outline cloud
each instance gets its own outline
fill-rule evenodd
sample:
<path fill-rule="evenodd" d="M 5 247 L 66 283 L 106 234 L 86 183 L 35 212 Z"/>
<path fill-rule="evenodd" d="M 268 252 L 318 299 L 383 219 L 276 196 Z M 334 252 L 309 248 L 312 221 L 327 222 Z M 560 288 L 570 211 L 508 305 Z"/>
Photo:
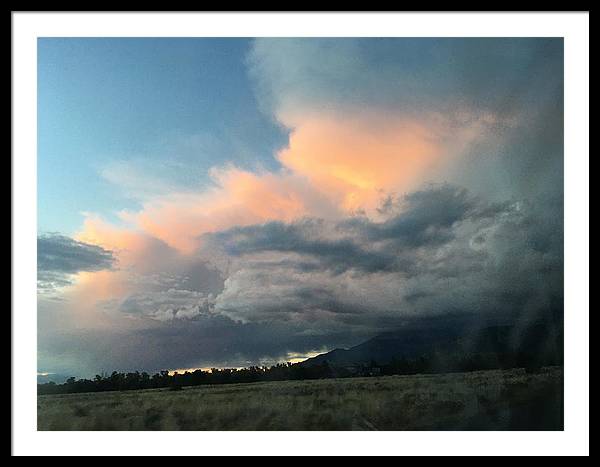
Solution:
<path fill-rule="evenodd" d="M 185 255 L 152 236 L 112 225 L 96 217 L 88 217 L 82 231 L 78 234 L 78 238 L 97 242 L 107 247 L 111 247 L 118 258 L 119 270 L 79 275 L 77 286 L 71 290 L 70 297 L 77 303 L 83 302 L 103 309 L 104 313 L 121 314 L 142 320 L 147 319 L 166 321 L 172 319 L 192 319 L 198 314 L 209 310 L 212 297 L 223 290 L 223 273 L 214 266 L 207 257 L 201 257 L 194 255 Z"/>
<path fill-rule="evenodd" d="M 71 276 L 81 272 L 87 272 L 98 271 L 111 268 L 115 261 L 113 252 L 98 246 L 77 241 L 69 237 L 56 234 L 47 234 L 38 236 L 37 248 L 38 290 L 50 290 L 71 284 Z"/>
<path fill-rule="evenodd" d="M 124 217 L 146 233 L 185 253 L 190 253 L 196 250 L 200 244 L 199 238 L 202 234 L 221 230 L 234 225 L 247 225 L 271 219 L 291 220 L 312 211 L 323 212 L 328 209 L 333 209 L 325 197 L 312 190 L 303 179 L 287 173 L 276 174 L 268 173 L 258 174 L 234 168 L 213 170 L 214 187 L 192 194 L 175 194 L 146 203 L 141 211 L 134 213 L 126 213 Z"/>
<path fill-rule="evenodd" d="M 204 293 L 183 289 L 171 288 L 167 290 L 139 292 L 129 295 L 119 304 L 119 311 L 129 314 L 140 315 L 160 321 L 170 321 L 176 319 L 195 319 L 203 315 L 209 314 L 214 306 L 214 296 L 211 294 L 205 295 Z"/>
<path fill-rule="evenodd" d="M 326 165 L 342 159 L 311 146 L 310 141 L 328 141 L 327 134 L 333 135 L 341 153 L 351 155 L 350 162 L 362 153 L 343 141 L 352 139 L 341 128 L 353 128 L 346 122 L 363 117 L 367 121 L 374 116 L 374 126 L 360 125 L 359 135 L 381 126 L 381 120 L 395 122 L 404 121 L 405 128 L 417 129 L 416 134 L 436 135 L 440 143 L 422 159 L 416 152 L 415 162 L 403 165 L 381 165 L 380 150 L 394 157 L 399 151 L 385 143 L 399 139 L 378 138 L 376 151 L 362 151 L 365 164 L 347 164 L 342 170 L 360 179 L 373 180 L 370 167 L 379 167 L 377 182 L 389 180 L 393 191 L 408 192 L 424 180 L 447 180 L 499 199 L 511 197 L 549 196 L 562 184 L 563 130 L 563 39 L 559 38 L 311 38 L 302 39 L 259 38 L 254 43 L 249 58 L 249 68 L 259 100 L 268 114 L 293 130 L 290 141 L 297 140 L 297 156 L 286 158 L 301 163 L 306 157 L 318 171 L 320 159 Z M 328 128 L 327 121 L 338 122 L 338 131 L 319 131 L 320 127 Z M 411 147 L 426 147 L 413 136 Z M 407 169 L 411 177 L 401 178 Z M 310 137 L 318 132 L 319 138 Z"/>
<path fill-rule="evenodd" d="M 152 170 L 151 183 L 141 186 L 137 176 L 131 179 L 130 163 L 121 161 L 104 169 L 103 175 L 142 199 L 142 209 L 121 213 L 122 218 L 138 230 L 186 254 L 196 251 L 201 245 L 200 236 L 237 226 L 272 221 L 291 222 L 304 217 L 342 218 L 350 213 L 364 212 L 375 217 L 383 195 L 408 193 L 425 182 L 448 179 L 449 174 L 468 187 L 464 175 L 473 161 L 465 158 L 476 147 L 483 153 L 496 153 L 505 137 L 513 137 L 526 118 L 523 104 L 548 91 L 559 78 L 552 74 L 552 78 L 534 86 L 523 78 L 524 70 L 532 70 L 527 76 L 538 77 L 537 72 L 550 71 L 561 61 L 560 41 L 524 39 L 473 40 L 455 39 L 438 40 L 422 39 L 261 39 L 254 41 L 248 57 L 249 72 L 256 86 L 257 98 L 267 112 L 281 123 L 289 136 L 288 145 L 275 153 L 271 170 L 251 170 L 229 165 L 211 168 L 209 181 L 194 189 L 169 190 L 168 170 Z M 520 90 L 525 86 L 536 90 L 534 96 Z M 486 172 L 499 171 L 496 165 Z"/>
<path fill-rule="evenodd" d="M 308 256 L 330 270 L 343 272 L 349 269 L 356 269 L 366 272 L 400 270 L 405 267 L 404 256 L 397 250 L 404 249 L 431 248 L 446 244 L 454 239 L 456 225 L 465 221 L 480 222 L 484 225 L 486 220 L 510 212 L 511 206 L 504 204 L 487 204 L 469 194 L 465 188 L 444 184 L 431 186 L 427 189 L 410 193 L 394 203 L 389 198 L 383 202 L 388 208 L 388 218 L 378 223 L 366 216 L 354 216 L 340 221 L 328 222 L 322 219 L 308 218 L 291 223 L 271 222 L 265 224 L 229 229 L 209 237 L 211 242 L 222 247 L 228 255 L 238 256 L 268 252 L 283 253 Z M 314 264 L 307 260 L 302 266 L 314 271 Z"/>
<path fill-rule="evenodd" d="M 439 112 L 490 111 L 506 117 L 522 106 L 530 105 L 563 78 L 555 70 L 562 65 L 562 40 L 554 38 L 495 38 L 491 39 L 443 38 L 310 38 L 300 39 L 278 38 L 258 38 L 254 43 L 248 59 L 250 73 L 255 82 L 258 96 L 266 111 L 291 128 L 308 113 L 354 112 L 358 109 L 376 108 L 382 111 L 402 112 L 407 115 L 433 110 Z M 531 79 L 536 79 L 539 85 L 531 92 Z"/>
<path fill-rule="evenodd" d="M 63 304 L 40 300 L 40 354 L 46 371 L 65 372 L 65 367 L 132 369 L 182 368 L 215 364 L 239 366 L 320 348 L 356 344 L 373 335 L 414 321 L 433 320 L 441 322 L 465 316 L 472 320 L 499 320 L 539 316 L 562 307 L 563 284 L 562 217 L 562 40 L 523 38 L 487 39 L 258 39 L 254 41 L 247 61 L 261 108 L 282 126 L 289 143 L 274 153 L 268 170 L 230 165 L 214 167 L 197 184 L 195 166 L 181 179 L 179 169 L 170 172 L 143 160 L 121 161 L 105 168 L 103 176 L 141 201 L 141 209 L 120 212 L 121 224 L 116 226 L 90 214 L 73 241 L 111 253 L 119 268 L 76 269 L 77 280 L 65 291 Z M 48 284 L 67 285 L 72 274 L 48 269 L 40 273 Z M 139 183 L 141 173 L 151 186 Z"/>
<path fill-rule="evenodd" d="M 146 245 L 144 254 L 124 256 L 129 261 L 117 271 L 86 272 L 71 294 L 80 298 L 60 305 L 61 332 L 43 331 L 40 346 L 44 368 L 62 372 L 66 364 L 90 368 L 149 369 L 222 365 L 240 366 L 285 358 L 290 352 L 307 352 L 317 348 L 354 345 L 373 335 L 412 322 L 435 319 L 437 323 L 456 317 L 468 317 L 472 320 L 500 320 L 526 316 L 535 317 L 562 306 L 562 241 L 559 235 L 561 220 L 554 217 L 551 207 L 543 209 L 526 201 L 492 203 L 459 187 L 445 184 L 429 186 L 408 195 L 383 199 L 382 219 L 376 220 L 360 215 L 331 220 L 310 218 L 289 222 L 271 222 L 229 229 L 206 236 L 204 248 L 195 256 L 185 256 L 159 242 Z M 208 262 L 204 249 L 223 261 L 218 271 Z M 41 303 L 41 318 L 45 324 L 49 304 Z M 89 307 L 93 321 L 82 322 L 85 308 Z M 79 361 L 68 360 L 75 347 Z M 72 309 L 71 322 L 65 318 L 65 312 Z"/>
<path fill-rule="evenodd" d="M 308 216 L 328 218 L 341 218 L 349 214 L 363 211 L 376 216 L 383 194 L 394 192 L 404 193 L 413 189 L 455 159 L 481 131 L 481 121 L 475 120 L 458 126 L 444 118 L 437 117 L 432 121 L 409 121 L 405 117 L 364 114 L 350 117 L 309 117 L 291 133 L 288 147 L 280 151 L 276 156 L 282 168 L 274 172 L 252 172 L 233 167 L 215 168 L 211 171 L 212 185 L 196 192 L 178 192 L 146 199 L 139 211 L 120 212 L 121 218 L 139 232 L 185 254 L 191 254 L 201 246 L 201 238 L 204 234 L 216 232 L 230 228 L 275 220 L 289 222 Z M 100 226 L 92 219 L 85 224 L 79 238 L 102 242 L 102 235 L 114 238 L 114 232 Z M 124 238 L 131 238 L 131 233 L 123 232 Z"/>
<path fill-rule="evenodd" d="M 489 203 L 459 187 L 443 185 L 412 193 L 398 200 L 396 211 L 380 223 L 359 216 L 338 222 L 309 219 L 290 224 L 272 223 L 234 229 L 214 235 L 210 244 L 222 245 L 223 250 L 237 259 L 223 291 L 216 299 L 215 310 L 243 322 L 261 322 L 280 321 L 302 323 L 310 330 L 369 328 L 374 332 L 411 320 L 439 316 L 467 314 L 479 319 L 507 318 L 517 313 L 535 315 L 560 306 L 562 298 L 562 242 L 552 236 L 561 223 L 541 215 L 536 207 L 524 202 Z"/>
<path fill-rule="evenodd" d="M 100 169 L 100 176 L 107 181 L 122 190 L 126 196 L 138 200 L 144 200 L 167 194 L 175 190 L 184 191 L 185 186 L 177 177 L 181 172 L 185 173 L 186 167 L 172 161 L 157 163 L 138 158 L 126 160 L 113 160 Z"/>
<path fill-rule="evenodd" d="M 424 114 L 417 117 L 410 117 L 400 112 L 378 112 L 371 109 L 355 111 L 349 115 L 306 115 L 296 124 L 290 135 L 289 146 L 278 154 L 278 158 L 285 167 L 309 180 L 316 190 L 324 191 L 344 213 L 361 210 L 372 211 L 378 203 L 382 192 L 407 192 L 415 188 L 441 170 L 449 163 L 454 163 L 464 150 L 485 131 L 487 124 L 479 119 L 474 118 L 467 122 L 458 123 L 447 117 Z"/>
<path fill-rule="evenodd" d="M 375 251 L 369 251 L 356 244 L 352 239 L 342 237 L 336 238 L 328 238 L 323 236 L 326 232 L 327 227 L 319 220 L 310 219 L 290 224 L 286 224 L 279 222 L 272 222 L 257 226 L 233 229 L 216 235 L 217 244 L 222 242 L 226 252 L 231 255 L 238 256 L 255 253 L 267 252 L 290 253 L 298 255 L 306 255 L 314 259 L 318 259 L 320 263 L 340 272 L 359 265 L 361 269 L 368 271 L 384 270 L 391 267 L 391 263 L 386 256 Z"/>

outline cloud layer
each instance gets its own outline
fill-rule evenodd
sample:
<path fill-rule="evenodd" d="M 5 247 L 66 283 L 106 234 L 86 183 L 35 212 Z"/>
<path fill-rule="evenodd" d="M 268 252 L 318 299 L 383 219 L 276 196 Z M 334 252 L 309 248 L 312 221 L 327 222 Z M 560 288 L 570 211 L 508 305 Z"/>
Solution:
<path fill-rule="evenodd" d="M 562 311 L 562 161 L 562 41 L 554 39 L 256 39 L 246 60 L 261 108 L 287 132 L 288 144 L 274 154 L 271 170 L 220 166 L 209 170 L 210 184 L 178 190 L 170 183 L 160 184 L 160 171 L 153 166 L 157 189 L 149 190 L 123 170 L 128 164 L 113 165 L 102 174 L 141 202 L 141 209 L 118 212 L 121 222 L 116 226 L 91 213 L 74 237 L 48 236 L 39 238 L 40 289 L 68 284 L 60 305 L 40 300 L 40 352 L 46 368 L 63 373 L 70 368 L 152 369 L 226 364 L 235 366 L 283 358 L 291 353 L 355 344 L 379 332 L 420 320 L 444 321 L 456 318 L 486 321 L 533 319 L 553 310 Z"/>
<path fill-rule="evenodd" d="M 304 323 L 314 331 L 356 325 L 376 331 L 407 320 L 456 313 L 473 314 L 481 319 L 490 318 L 505 319 L 516 313 L 535 315 L 560 304 L 562 293 L 562 244 L 560 236 L 553 237 L 561 222 L 543 222 L 536 213 L 535 207 L 522 202 L 506 203 L 486 203 L 458 186 L 442 185 L 412 193 L 393 204 L 386 220 L 375 222 L 366 217 L 356 217 L 337 222 L 309 219 L 289 224 L 275 222 L 249 227 L 231 229 L 213 236 L 212 241 L 222 245 L 226 253 L 237 258 L 237 269 L 226 279 L 224 292 L 217 297 L 215 309 L 233 318 L 248 322 L 279 320 Z"/>

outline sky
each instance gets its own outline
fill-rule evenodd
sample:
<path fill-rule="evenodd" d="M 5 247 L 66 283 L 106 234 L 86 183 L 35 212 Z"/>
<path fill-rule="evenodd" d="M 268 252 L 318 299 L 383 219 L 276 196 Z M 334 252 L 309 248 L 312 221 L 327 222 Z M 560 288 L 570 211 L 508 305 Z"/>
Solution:
<path fill-rule="evenodd" d="M 88 376 L 98 372 L 244 366 L 294 360 L 335 348 L 353 346 L 380 333 L 411 325 L 444 326 L 461 319 L 484 323 L 541 319 L 563 308 L 563 41 L 558 38 L 138 38 L 39 38 L 38 47 L 38 372 Z"/>

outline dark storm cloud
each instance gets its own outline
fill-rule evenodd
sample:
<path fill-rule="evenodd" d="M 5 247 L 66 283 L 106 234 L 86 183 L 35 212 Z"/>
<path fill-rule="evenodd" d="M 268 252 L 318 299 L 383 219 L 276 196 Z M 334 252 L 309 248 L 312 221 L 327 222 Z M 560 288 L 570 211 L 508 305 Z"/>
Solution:
<path fill-rule="evenodd" d="M 47 234 L 38 236 L 37 248 L 38 289 L 50 289 L 70 284 L 69 276 L 84 271 L 92 272 L 111 268 L 115 262 L 115 258 L 112 252 L 98 246 L 77 241 L 69 237 L 57 234 Z"/>
<path fill-rule="evenodd" d="M 224 242 L 226 251 L 239 258 L 239 266 L 225 282 L 225 289 L 216 299 L 215 310 L 242 322 L 266 322 L 275 321 L 304 322 L 308 331 L 360 328 L 371 328 L 373 332 L 404 320 L 465 314 L 504 317 L 517 313 L 534 315 L 559 306 L 562 300 L 562 224 L 547 204 L 539 206 L 525 201 L 490 203 L 474 196 L 461 187 L 441 185 L 414 193 L 396 201 L 389 218 L 381 223 L 361 217 L 335 223 L 316 220 L 306 220 L 292 224 L 272 223 L 235 229 L 215 235 L 211 240 Z"/>
<path fill-rule="evenodd" d="M 265 252 L 290 253 L 314 259 L 311 261 L 297 261 L 297 268 L 306 271 L 314 271 L 320 267 L 338 273 L 353 269 L 368 273 L 392 271 L 406 271 L 408 256 L 415 248 L 434 248 L 449 243 L 457 233 L 456 225 L 466 221 L 483 223 L 487 219 L 492 223 L 494 218 L 513 209 L 509 204 L 486 204 L 472 196 L 464 188 L 443 184 L 409 194 L 396 202 L 389 198 L 384 201 L 389 218 L 382 222 L 376 222 L 364 217 L 356 217 L 333 224 L 318 219 L 307 219 L 289 224 L 278 222 L 235 228 L 213 235 L 211 241 L 221 244 L 229 255 L 242 256 Z M 285 264 L 272 262 L 272 266 Z M 285 263 L 289 264 L 293 262 L 286 258 Z"/>
<path fill-rule="evenodd" d="M 356 231 L 370 241 L 393 240 L 395 244 L 410 247 L 432 246 L 446 243 L 452 239 L 454 225 L 467 219 L 476 220 L 493 217 L 509 207 L 505 204 L 484 204 L 479 200 L 470 195 L 465 188 L 444 184 L 408 194 L 403 199 L 404 208 L 402 213 L 394 215 L 384 222 L 380 223 L 373 222 L 366 218 L 355 218 L 339 225 L 340 230 L 348 229 Z M 384 201 L 385 212 L 392 212 L 393 199 L 389 198 Z"/>
<path fill-rule="evenodd" d="M 236 256 L 267 251 L 295 253 L 301 255 L 307 255 L 318 259 L 321 264 L 334 271 L 342 272 L 348 269 L 357 267 L 363 270 L 372 272 L 391 269 L 395 261 L 382 252 L 369 251 L 348 238 L 334 239 L 313 237 L 313 233 L 319 235 L 323 223 L 319 220 L 306 220 L 288 225 L 281 222 L 272 222 L 257 226 L 235 228 L 216 235 L 217 242 L 224 242 L 225 250 L 231 255 Z"/>
<path fill-rule="evenodd" d="M 387 202 L 387 219 L 377 222 L 360 217 L 336 222 L 310 219 L 290 224 L 272 223 L 233 229 L 210 236 L 210 247 L 225 244 L 232 265 L 219 292 L 213 294 L 184 288 L 189 284 L 185 275 L 146 277 L 137 292 L 111 305 L 126 322 L 137 320 L 134 329 L 116 327 L 109 332 L 98 330 L 88 333 L 62 325 L 60 332 L 47 333 L 40 341 L 40 355 L 46 369 L 58 372 L 74 371 L 87 376 L 86 369 L 151 370 L 205 366 L 243 366 L 289 359 L 288 354 L 355 345 L 374 335 L 408 325 L 445 326 L 455 322 L 502 322 L 517 319 L 535 319 L 562 309 L 562 218 L 552 200 L 489 203 L 458 186 L 438 185 Z M 206 263 L 201 269 L 200 279 L 212 270 Z"/>

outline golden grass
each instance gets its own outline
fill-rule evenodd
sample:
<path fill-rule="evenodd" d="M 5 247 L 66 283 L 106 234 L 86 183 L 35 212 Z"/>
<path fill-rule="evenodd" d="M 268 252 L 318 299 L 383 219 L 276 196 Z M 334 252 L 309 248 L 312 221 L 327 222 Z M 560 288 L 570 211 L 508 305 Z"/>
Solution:
<path fill-rule="evenodd" d="M 451 430 L 562 429 L 563 370 L 554 366 L 529 375 L 523 370 L 504 370 L 438 375 L 392 376 L 386 377 L 274 382 L 193 387 L 181 391 L 151 390 L 42 396 L 38 396 L 38 430 Z"/>

